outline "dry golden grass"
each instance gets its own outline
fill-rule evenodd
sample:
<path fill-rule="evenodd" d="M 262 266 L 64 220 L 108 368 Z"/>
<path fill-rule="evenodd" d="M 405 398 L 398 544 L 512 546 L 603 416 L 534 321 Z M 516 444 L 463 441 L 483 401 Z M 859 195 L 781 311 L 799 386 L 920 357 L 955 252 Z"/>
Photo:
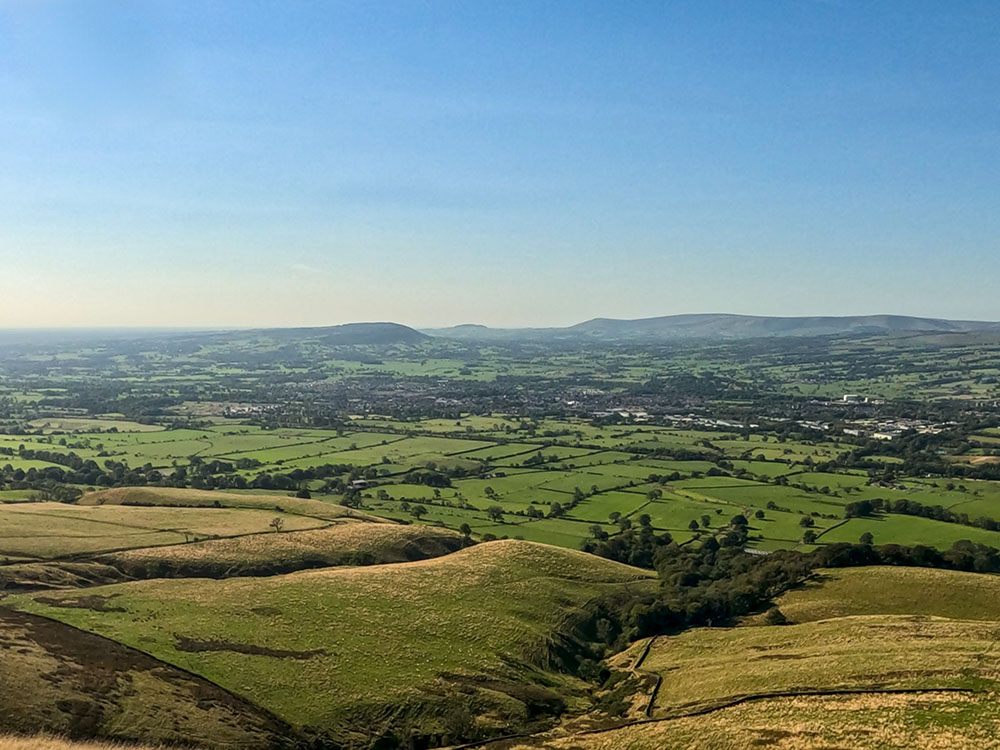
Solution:
<path fill-rule="evenodd" d="M 100 743 L 75 741 L 62 738 L 43 735 L 37 735 L 29 737 L 6 735 L 0 735 L 0 750 L 158 750 L 164 746 L 136 745 L 129 745 L 114 743 Z"/>
<path fill-rule="evenodd" d="M 707 715 L 645 724 L 595 734 L 519 744 L 510 749 L 546 748 L 553 750 L 761 750 L 911 750 L 1000 750 L 1000 704 L 992 694 L 971 696 L 937 692 L 919 694 L 810 697 L 765 700 L 720 710 Z"/>
<path fill-rule="evenodd" d="M 442 555 L 460 548 L 465 541 L 457 532 L 423 526 L 345 522 L 321 529 L 265 534 L 171 546 L 137 549 L 106 556 L 100 559 L 132 574 L 142 570 L 188 576 L 205 575 L 233 575 L 245 571 L 263 571 L 267 569 L 288 571 L 325 565 L 366 564 L 400 562 Z"/>
<path fill-rule="evenodd" d="M 76 553 L 90 553 L 184 543 L 186 539 L 268 532 L 270 522 L 277 515 L 273 505 L 256 507 L 167 507 L 159 506 L 125 507 L 118 505 L 70 505 L 54 502 L 41 502 L 0 506 L 0 555 L 28 555 L 41 559 Z M 284 513 L 285 530 L 317 528 L 342 519 L 335 515 L 329 519 Z"/>
<path fill-rule="evenodd" d="M 931 690 L 941 688 L 995 686 L 1000 678 L 1000 652 L 993 647 L 1000 633 L 1000 622 L 964 621 L 908 616 L 870 616 L 848 617 L 790 626 L 699 629 L 657 640 L 641 668 L 665 675 L 656 703 L 656 716 L 666 716 L 700 705 L 708 705 L 746 695 L 838 689 L 911 688 Z"/>
<path fill-rule="evenodd" d="M 0 609 L 0 733 L 14 737 L 44 733 L 50 736 L 109 738 L 125 742 L 188 744 L 207 748 L 264 747 L 287 729 L 218 688 L 146 656 L 48 620 L 27 617 Z M 17 740 L 31 744 L 36 739 Z"/>
<path fill-rule="evenodd" d="M 909 567 L 878 566 L 820 571 L 819 581 L 785 594 L 776 603 L 791 622 L 800 623 L 853 615 L 884 614 L 911 614 L 975 620 L 1000 620 L 1000 576 L 954 571 Z"/>

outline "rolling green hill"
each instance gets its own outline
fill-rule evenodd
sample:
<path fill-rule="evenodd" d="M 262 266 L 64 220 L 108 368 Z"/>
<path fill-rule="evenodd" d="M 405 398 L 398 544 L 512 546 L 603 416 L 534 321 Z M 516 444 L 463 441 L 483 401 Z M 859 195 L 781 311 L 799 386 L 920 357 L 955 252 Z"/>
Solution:
<path fill-rule="evenodd" d="M 527 542 L 501 541 L 480 545 L 432 560 L 357 568 L 326 569 L 265 578 L 154 580 L 92 588 L 86 591 L 9 597 L 4 605 L 41 615 L 114 640 L 202 677 L 300 727 L 346 745 L 362 747 L 381 737 L 412 735 L 428 738 L 467 737 L 534 725 L 539 718 L 559 713 L 566 705 L 586 706 L 586 685 L 556 668 L 568 665 L 585 646 L 569 636 L 575 613 L 593 599 L 613 596 L 627 587 L 653 586 L 649 573 L 578 552 Z"/>

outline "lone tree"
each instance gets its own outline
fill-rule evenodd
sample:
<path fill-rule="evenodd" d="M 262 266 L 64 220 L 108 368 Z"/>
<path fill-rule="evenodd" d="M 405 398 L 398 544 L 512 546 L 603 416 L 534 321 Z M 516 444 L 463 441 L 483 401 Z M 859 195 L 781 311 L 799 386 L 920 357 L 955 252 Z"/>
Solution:
<path fill-rule="evenodd" d="M 759 520 L 763 520 L 765 518 L 765 514 L 763 510 L 759 509 L 757 509 L 754 514 L 755 519 Z"/>
<path fill-rule="evenodd" d="M 417 504 L 412 506 L 410 512 L 418 520 L 428 512 L 426 507 L 421 504 Z"/>
<path fill-rule="evenodd" d="M 610 513 L 608 517 L 611 523 L 617 523 L 620 518 L 622 514 L 618 511 L 614 511 Z"/>
<path fill-rule="evenodd" d="M 460 533 L 462 533 L 464 537 L 468 539 L 471 535 L 472 531 L 470 525 L 467 523 L 462 523 L 459 528 Z"/>
<path fill-rule="evenodd" d="M 701 525 L 706 528 L 710 527 L 711 519 L 709 515 L 706 514 L 701 516 Z"/>
<path fill-rule="evenodd" d="M 865 532 L 860 536 L 859 543 L 863 545 L 867 545 L 869 546 L 873 544 L 874 540 L 873 534 L 869 532 Z"/>
<path fill-rule="evenodd" d="M 492 505 L 486 509 L 486 514 L 488 519 L 495 522 L 503 523 L 504 511 L 503 507 L 498 505 Z"/>
<path fill-rule="evenodd" d="M 689 524 L 689 529 L 694 532 L 699 532 L 700 526 L 697 520 L 692 520 Z"/>
<path fill-rule="evenodd" d="M 608 535 L 599 524 L 594 524 L 589 527 L 589 531 L 594 538 L 598 540 L 604 540 L 608 538 Z"/>
<path fill-rule="evenodd" d="M 273 528 L 275 532 L 279 532 L 283 530 L 284 524 L 284 520 L 281 516 L 276 516 L 270 521 L 269 526 Z"/>
<path fill-rule="evenodd" d="M 738 514 L 732 518 L 729 524 L 734 527 L 744 527 L 748 526 L 748 521 L 745 516 L 741 514 Z"/>
<path fill-rule="evenodd" d="M 803 543 L 808 544 L 812 544 L 816 541 L 817 535 L 815 531 L 811 529 L 807 529 L 804 533 L 802 539 Z"/>

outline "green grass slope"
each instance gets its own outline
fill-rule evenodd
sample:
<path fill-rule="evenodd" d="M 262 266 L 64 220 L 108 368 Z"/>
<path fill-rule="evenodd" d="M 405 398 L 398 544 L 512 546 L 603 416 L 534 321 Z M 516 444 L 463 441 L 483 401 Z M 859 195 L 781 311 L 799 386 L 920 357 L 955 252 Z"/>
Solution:
<path fill-rule="evenodd" d="M 665 678 L 655 700 L 654 715 L 669 716 L 747 696 L 785 692 L 812 692 L 833 690 L 934 689 L 948 688 L 995 689 L 1000 671 L 1000 653 L 994 650 L 1000 624 L 987 621 L 968 621 L 921 617 L 872 615 L 848 617 L 787 626 L 698 629 L 656 641 L 642 667 Z"/>
<path fill-rule="evenodd" d="M 4 603 L 95 632 L 197 674 L 265 708 L 294 725 L 308 727 L 337 742 L 366 747 L 380 737 L 414 735 L 431 742 L 530 725 L 537 715 L 555 711 L 581 694 L 582 684 L 551 669 L 553 657 L 571 646 L 560 632 L 574 612 L 591 600 L 621 592 L 623 587 L 655 585 L 646 572 L 574 551 L 525 542 L 503 541 L 479 545 L 436 559 L 410 563 L 302 572 L 275 577 L 216 580 L 155 580 L 101 587 L 86 592 L 10 597 Z"/>
<path fill-rule="evenodd" d="M 907 567 L 877 566 L 820 571 L 816 580 L 783 595 L 776 603 L 782 612 L 791 622 L 798 623 L 855 615 L 892 615 L 905 614 L 943 617 L 956 619 L 1000 621 L 1000 576 L 954 571 Z"/>
<path fill-rule="evenodd" d="M 223 749 L 233 747 L 269 748 L 280 745 L 284 738 L 295 734 L 290 728 L 266 713 L 204 680 L 168 666 L 142 653 L 52 621 L 0 609 L 0 732 L 34 734 L 40 731 L 75 738 L 133 741 Z M 42 742 L 40 739 L 19 741 L 0 737 L 0 747 L 19 747 L 19 743 Z M 20 744 L 21 747 L 45 747 L 45 745 Z"/>

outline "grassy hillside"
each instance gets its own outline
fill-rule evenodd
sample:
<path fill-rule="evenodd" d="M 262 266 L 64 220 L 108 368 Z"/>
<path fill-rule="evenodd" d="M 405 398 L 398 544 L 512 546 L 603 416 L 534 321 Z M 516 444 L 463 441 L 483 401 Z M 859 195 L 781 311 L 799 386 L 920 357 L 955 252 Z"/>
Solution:
<path fill-rule="evenodd" d="M 90 589 L 86 592 L 10 597 L 5 604 L 50 617 L 142 650 L 166 662 L 191 671 L 271 711 L 294 725 L 310 727 L 341 742 L 362 746 L 381 736 L 404 732 L 421 736 L 464 736 L 481 731 L 529 725 L 536 716 L 557 711 L 566 702 L 582 701 L 582 684 L 549 668 L 572 645 L 559 632 L 576 610 L 594 598 L 612 595 L 623 587 L 652 585 L 648 573 L 585 554 L 528 542 L 502 541 L 480 545 L 433 560 L 392 565 L 310 571 L 262 579 L 144 581 Z"/>
<path fill-rule="evenodd" d="M 634 672 L 646 680 L 645 698 L 630 715 L 627 726 L 562 738 L 550 733 L 519 741 L 515 747 L 560 750 L 656 750 L 660 748 L 734 750 L 771 747 L 789 750 L 915 748 L 1000 748 L 1000 704 L 995 699 L 1000 662 L 994 646 L 1000 634 L 1000 577 L 913 568 L 871 568 L 825 571 L 814 582 L 779 599 L 780 608 L 799 625 L 762 625 L 763 618 L 751 618 L 758 624 L 734 628 L 701 628 L 636 644 L 608 661 L 612 668 Z"/>
<path fill-rule="evenodd" d="M 1000 670 L 1000 653 L 992 651 L 1000 628 L 999 623 L 935 619 L 922 617 L 874 615 L 847 617 L 789 626 L 699 629 L 674 637 L 657 639 L 642 668 L 668 676 L 656 697 L 653 715 L 668 716 L 750 695 L 833 690 L 921 689 L 994 687 Z"/>
<path fill-rule="evenodd" d="M 818 580 L 782 596 L 776 603 L 791 622 L 798 623 L 854 615 L 883 614 L 887 615 L 904 614 L 933 616 L 959 619 L 1000 621 L 1000 576 L 919 568 L 881 566 L 820 571 Z"/>
<path fill-rule="evenodd" d="M 143 488 L 110 489 L 86 494 L 75 504 L 52 502 L 31 502 L 0 504 L 0 562 L 78 559 L 83 560 L 99 554 L 153 547 L 165 547 L 203 540 L 273 534 L 272 520 L 280 518 L 282 532 L 324 528 L 336 524 L 362 522 L 391 525 L 390 521 L 330 503 L 277 495 L 256 495 L 167 488 Z M 262 547 L 248 542 L 247 547 Z"/>
<path fill-rule="evenodd" d="M 273 506 L 269 510 L 245 508 L 211 507 L 198 508 L 182 507 L 127 507 L 100 506 L 80 507 L 60 503 L 47 502 L 0 506 L 0 548 L 5 553 L 42 559 L 132 547 L 177 544 L 188 540 L 271 532 L 270 523 L 278 513 Z M 290 531 L 322 527 L 328 522 L 311 517 L 282 513 L 283 528 Z"/>
<path fill-rule="evenodd" d="M 97 562 L 106 564 L 134 578 L 167 577 L 207 577 L 220 578 L 241 575 L 267 575 L 328 566 L 391 563 L 431 558 L 453 552 L 465 546 L 466 540 L 457 532 L 429 527 L 390 524 L 344 523 L 326 528 L 288 533 L 255 535 L 165 547 L 155 547 L 125 551 L 97 558 Z"/>
<path fill-rule="evenodd" d="M 705 715 L 641 724 L 620 729 L 559 739 L 522 741 L 515 743 L 509 750 L 547 749 L 555 750 L 754 750 L 769 748 L 776 750 L 911 750 L 918 748 L 941 750 L 964 750 L 968 748 L 995 750 L 1000 747 L 997 730 L 1000 725 L 1000 704 L 990 695 L 968 695 L 939 692 L 925 692 L 914 694 L 882 694 L 839 696 L 810 696 L 764 700 L 746 703 Z"/>
<path fill-rule="evenodd" d="M 0 732 L 33 733 L 41 731 L 70 737 L 133 740 L 211 747 L 272 747 L 282 737 L 294 734 L 288 727 L 250 704 L 199 678 L 166 665 L 139 652 L 52 621 L 6 610 L 0 612 Z M 0 740 L 0 748 L 4 742 L 17 747 L 13 740 Z"/>

